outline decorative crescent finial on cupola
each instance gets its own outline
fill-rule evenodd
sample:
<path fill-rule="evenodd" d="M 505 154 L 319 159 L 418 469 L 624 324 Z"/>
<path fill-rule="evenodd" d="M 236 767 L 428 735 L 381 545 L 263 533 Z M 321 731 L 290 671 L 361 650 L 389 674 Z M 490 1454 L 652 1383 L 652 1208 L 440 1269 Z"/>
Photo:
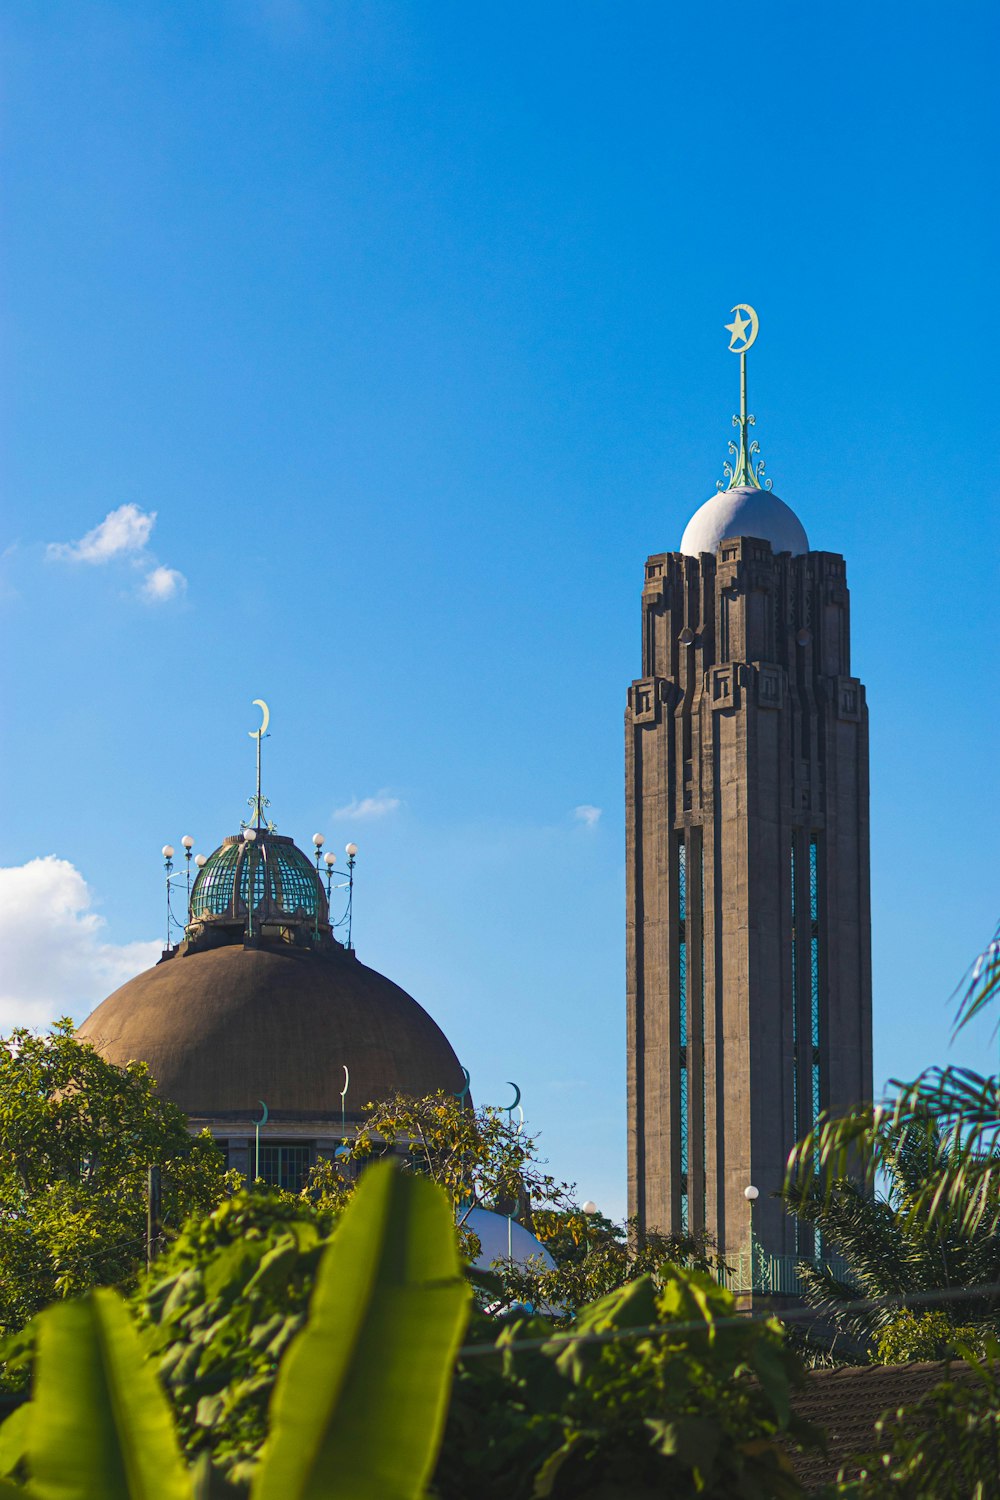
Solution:
<path fill-rule="evenodd" d="M 266 818 L 265 811 L 270 805 L 269 799 L 262 795 L 261 776 L 261 747 L 262 739 L 269 736 L 270 711 L 266 701 L 258 699 L 253 701 L 253 705 L 260 708 L 263 719 L 259 728 L 248 732 L 251 738 L 256 739 L 256 794 L 248 800 L 253 822 L 245 821 L 240 824 L 243 831 L 252 830 L 253 836 L 264 827 L 268 833 L 276 833 L 276 824 Z"/>

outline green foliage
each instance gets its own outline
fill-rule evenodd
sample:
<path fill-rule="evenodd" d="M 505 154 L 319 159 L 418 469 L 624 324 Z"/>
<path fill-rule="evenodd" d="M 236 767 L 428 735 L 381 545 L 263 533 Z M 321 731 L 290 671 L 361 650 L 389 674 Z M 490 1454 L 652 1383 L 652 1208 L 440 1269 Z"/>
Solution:
<path fill-rule="evenodd" d="M 988 1216 L 971 1223 L 963 1202 L 944 1198 L 933 1214 L 915 1210 L 929 1185 L 954 1170 L 954 1136 L 942 1133 L 933 1117 L 924 1116 L 899 1124 L 884 1116 L 871 1136 L 882 1172 L 883 1191 L 874 1197 L 853 1179 L 808 1176 L 785 1191 L 795 1213 L 821 1230 L 825 1245 L 834 1245 L 850 1266 L 850 1280 L 838 1280 L 827 1268 L 800 1267 L 808 1302 L 827 1312 L 841 1327 L 868 1339 L 877 1339 L 899 1319 L 899 1299 L 941 1291 L 949 1293 L 947 1305 L 935 1315 L 953 1330 L 946 1344 L 954 1347 L 954 1329 L 965 1324 L 993 1326 L 1000 1321 L 1000 1300 L 995 1293 L 955 1297 L 956 1290 L 990 1286 L 1000 1282 L 1000 1238 L 990 1228 Z M 843 1308 L 860 1299 L 883 1299 L 883 1305 L 848 1313 Z"/>
<path fill-rule="evenodd" d="M 733 1298 L 703 1271 L 664 1270 L 662 1288 L 647 1275 L 585 1308 L 571 1329 L 555 1331 L 542 1319 L 522 1319 L 504 1329 L 496 1342 L 461 1360 L 433 1492 L 443 1500 L 542 1500 L 643 1500 L 661 1495 L 722 1497 L 795 1497 L 802 1494 L 785 1453 L 786 1442 L 817 1440 L 793 1415 L 789 1396 L 801 1373 L 776 1321 L 737 1318 Z M 482 1322 L 473 1337 L 485 1338 Z"/>
<path fill-rule="evenodd" d="M 850 1281 L 842 1282 L 825 1269 L 799 1268 L 809 1302 L 829 1313 L 841 1326 L 876 1342 L 886 1356 L 911 1349 L 923 1353 L 952 1347 L 964 1328 L 1000 1329 L 1000 1300 L 992 1289 L 1000 1280 L 1000 1081 L 968 1070 L 935 1068 L 906 1083 L 893 1082 L 896 1094 L 885 1103 L 855 1109 L 842 1118 L 825 1115 L 790 1155 L 784 1193 L 790 1209 L 822 1230 L 825 1244 L 834 1244 L 850 1265 Z M 996 937 L 974 966 L 959 1007 L 958 1030 L 995 998 L 1000 977 L 1000 943 Z M 885 1299 L 885 1306 L 848 1314 L 844 1306 L 860 1297 Z M 920 1309 L 934 1318 L 917 1318 L 906 1301 L 920 1293 Z M 938 1290 L 948 1295 L 935 1311 L 927 1295 Z"/>
<path fill-rule="evenodd" d="M 288 1350 L 272 1400 L 268 1436 L 250 1485 L 253 1500 L 420 1500 L 439 1447 L 455 1355 L 465 1325 L 469 1292 L 460 1275 L 450 1205 L 435 1185 L 384 1166 L 367 1175 L 320 1260 L 307 1321 Z M 205 1465 L 192 1472 L 183 1463 L 166 1399 L 131 1317 L 115 1292 L 103 1290 L 47 1310 L 37 1318 L 37 1357 L 32 1400 L 0 1429 L 6 1465 L 27 1480 L 23 1489 L 0 1481 L 0 1493 L 56 1500 L 188 1500 L 208 1494 L 212 1482 Z M 287 1247 L 275 1245 L 257 1265 L 263 1279 Z M 237 1241 L 217 1249 L 217 1259 L 231 1260 Z"/>
<path fill-rule="evenodd" d="M 146 1500 L 190 1500 L 191 1486 L 176 1440 L 168 1404 L 149 1364 L 145 1362 L 129 1313 L 115 1292 L 101 1289 L 80 1300 L 50 1307 L 39 1318 L 35 1387 L 26 1422 L 26 1459 L 30 1492 L 44 1500 Z"/>
<path fill-rule="evenodd" d="M 820 1227 L 850 1263 L 851 1284 L 840 1283 L 828 1273 L 801 1269 L 809 1300 L 846 1326 L 868 1335 L 883 1363 L 948 1357 L 957 1349 L 968 1357 L 966 1379 L 945 1378 L 925 1400 L 883 1416 L 876 1425 L 877 1450 L 864 1460 L 861 1479 L 840 1482 L 835 1494 L 965 1500 L 996 1495 L 1000 1463 L 1000 1384 L 997 1377 L 1000 1257 L 1000 1081 L 965 1069 L 933 1068 L 910 1083 L 893 1082 L 895 1097 L 839 1118 L 825 1116 L 790 1156 L 784 1195 L 791 1209 Z M 958 1030 L 1000 994 L 1000 929 L 974 966 L 959 1005 Z M 883 1306 L 848 1315 L 843 1306 L 860 1296 L 886 1299 Z M 882 1180 L 889 1190 L 875 1198 L 871 1189 Z M 934 1291 L 947 1294 L 935 1305 Z"/>
<path fill-rule="evenodd" d="M 998 925 L 990 943 L 971 966 L 963 986 L 959 986 L 961 995 L 955 1029 L 956 1033 L 981 1013 L 1000 993 L 1000 925 Z"/>
<path fill-rule="evenodd" d="M 470 1291 L 462 1276 L 451 1213 L 443 1193 L 432 1183 L 382 1167 L 367 1173 L 322 1260 L 307 1324 L 282 1363 L 271 1406 L 272 1427 L 251 1492 L 254 1500 L 408 1500 L 423 1494 L 443 1429 L 455 1357 L 467 1319 Z"/>
<path fill-rule="evenodd" d="M 333 1224 L 332 1215 L 286 1193 L 258 1191 L 235 1194 L 205 1219 L 192 1221 L 142 1282 L 133 1300 L 146 1347 L 170 1396 L 188 1456 L 209 1453 L 215 1466 L 231 1479 L 248 1479 L 265 1436 L 268 1406 L 280 1357 L 304 1324 L 314 1279 Z"/>
<path fill-rule="evenodd" d="M 988 1336 L 984 1347 L 985 1361 L 971 1355 L 963 1367 L 964 1378 L 955 1379 L 950 1372 L 923 1400 L 885 1415 L 875 1424 L 876 1448 L 849 1467 L 860 1476 L 848 1479 L 843 1476 L 833 1492 L 838 1496 L 870 1500 L 929 1500 L 991 1500 L 997 1493 L 1000 1470 L 1000 1381 L 997 1362 L 1000 1344 Z"/>
<path fill-rule="evenodd" d="M 192 1140 L 181 1111 L 157 1095 L 145 1065 L 133 1062 L 124 1071 L 107 1062 L 88 1044 L 75 1040 L 71 1021 L 63 1019 L 42 1037 L 22 1028 L 0 1042 L 0 1332 L 15 1332 L 38 1310 L 58 1298 L 72 1297 L 94 1285 L 125 1282 L 134 1276 L 144 1257 L 146 1172 L 149 1164 L 162 1167 L 163 1223 L 170 1234 L 192 1210 L 204 1211 L 220 1200 L 226 1185 L 223 1157 L 207 1135 Z"/>
<path fill-rule="evenodd" d="M 918 1312 L 904 1309 L 894 1312 L 880 1329 L 876 1345 L 878 1362 L 886 1365 L 919 1361 L 936 1361 L 945 1359 L 962 1346 L 982 1356 L 992 1335 L 981 1326 L 956 1324 L 948 1313 L 941 1311 Z"/>
<path fill-rule="evenodd" d="M 799 1142 L 789 1157 L 785 1190 L 790 1202 L 805 1198 L 817 1187 L 829 1196 L 837 1182 L 849 1177 L 871 1189 L 888 1166 L 899 1138 L 912 1129 L 918 1133 L 932 1121 L 940 1142 L 934 1174 L 915 1186 L 905 1208 L 909 1217 L 928 1222 L 945 1217 L 967 1233 L 982 1228 L 988 1233 L 1000 1230 L 1000 1080 L 963 1069 L 934 1067 L 910 1083 L 892 1082 L 897 1093 L 885 1103 L 857 1108 L 841 1118 L 822 1115 L 816 1127 Z"/>
<path fill-rule="evenodd" d="M 1000 1231 L 1000 1079 L 970 1070 L 949 1067 L 928 1069 L 912 1082 L 891 1081 L 896 1094 L 885 1103 L 852 1110 L 844 1117 L 821 1116 L 816 1128 L 800 1141 L 789 1158 L 785 1193 L 792 1202 L 797 1196 L 804 1202 L 818 1188 L 829 1197 L 838 1181 L 853 1176 L 870 1188 L 890 1165 L 900 1140 L 933 1126 L 937 1139 L 933 1169 L 922 1182 L 913 1182 L 905 1206 L 906 1216 L 929 1223 L 941 1222 L 968 1235 L 982 1228 L 988 1234 Z M 985 1010 L 1000 993 L 1000 927 L 992 941 L 972 967 L 960 999 L 956 1032 Z"/>
<path fill-rule="evenodd" d="M 634 1222 L 623 1228 L 599 1214 L 586 1215 L 577 1205 L 569 1208 L 536 1210 L 532 1217 L 532 1230 L 556 1262 L 555 1269 L 547 1268 L 536 1257 L 526 1266 L 502 1264 L 496 1265 L 497 1293 L 492 1305 L 496 1311 L 525 1306 L 547 1310 L 561 1322 L 569 1322 L 582 1307 L 647 1274 L 659 1285 L 678 1266 L 711 1272 L 718 1262 L 706 1241 L 687 1236 L 667 1236 L 648 1231 L 640 1240 Z"/>
<path fill-rule="evenodd" d="M 460 1222 L 477 1205 L 503 1212 L 530 1204 L 564 1206 L 569 1202 L 567 1186 L 541 1170 L 535 1140 L 514 1124 L 506 1111 L 489 1105 L 471 1109 L 452 1095 L 440 1093 L 419 1099 L 397 1094 L 369 1107 L 351 1152 L 354 1162 L 365 1163 L 403 1147 L 405 1165 L 425 1175 L 442 1187 L 455 1207 Z"/>

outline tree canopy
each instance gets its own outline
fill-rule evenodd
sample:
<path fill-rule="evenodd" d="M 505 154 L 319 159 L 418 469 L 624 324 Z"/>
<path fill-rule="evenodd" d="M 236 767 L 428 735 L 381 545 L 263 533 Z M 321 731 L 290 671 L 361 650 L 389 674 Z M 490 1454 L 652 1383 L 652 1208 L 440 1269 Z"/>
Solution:
<path fill-rule="evenodd" d="M 75 1039 L 71 1020 L 63 1018 L 46 1036 L 21 1028 L 0 1041 L 0 1332 L 13 1332 L 50 1301 L 75 1295 L 92 1286 L 129 1282 L 145 1257 L 146 1182 L 149 1165 L 162 1169 L 162 1219 L 166 1234 L 176 1232 L 189 1213 L 210 1210 L 226 1191 L 225 1161 L 209 1136 L 191 1137 L 182 1111 L 157 1094 L 145 1063 L 132 1062 L 124 1070 L 108 1062 L 89 1044 Z"/>

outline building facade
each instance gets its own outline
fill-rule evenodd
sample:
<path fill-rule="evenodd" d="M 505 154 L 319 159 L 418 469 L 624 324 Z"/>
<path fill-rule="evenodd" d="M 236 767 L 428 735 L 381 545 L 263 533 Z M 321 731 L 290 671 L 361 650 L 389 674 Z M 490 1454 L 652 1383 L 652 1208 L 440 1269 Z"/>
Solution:
<path fill-rule="evenodd" d="M 872 1097 L 868 743 L 865 690 L 851 668 L 849 598 L 843 557 L 809 549 L 804 530 L 790 509 L 762 487 L 747 437 L 744 355 L 742 423 L 733 484 L 694 515 L 677 552 L 654 554 L 646 562 L 642 599 L 642 675 L 629 687 L 626 726 L 629 1203 L 641 1230 L 709 1235 L 725 1254 L 740 1254 L 752 1235 L 766 1253 L 810 1255 L 816 1248 L 775 1197 L 789 1152 L 824 1108 L 838 1111 Z M 752 1184 L 760 1194 L 752 1205 L 744 1192 Z"/>

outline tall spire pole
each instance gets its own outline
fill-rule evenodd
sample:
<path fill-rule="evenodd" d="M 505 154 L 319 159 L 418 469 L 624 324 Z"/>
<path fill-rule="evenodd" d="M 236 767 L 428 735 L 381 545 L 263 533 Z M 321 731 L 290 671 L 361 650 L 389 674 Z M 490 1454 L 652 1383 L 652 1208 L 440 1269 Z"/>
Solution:
<path fill-rule="evenodd" d="M 263 735 L 262 731 L 257 733 L 256 739 L 256 826 L 259 830 L 261 819 L 261 747 Z"/>

